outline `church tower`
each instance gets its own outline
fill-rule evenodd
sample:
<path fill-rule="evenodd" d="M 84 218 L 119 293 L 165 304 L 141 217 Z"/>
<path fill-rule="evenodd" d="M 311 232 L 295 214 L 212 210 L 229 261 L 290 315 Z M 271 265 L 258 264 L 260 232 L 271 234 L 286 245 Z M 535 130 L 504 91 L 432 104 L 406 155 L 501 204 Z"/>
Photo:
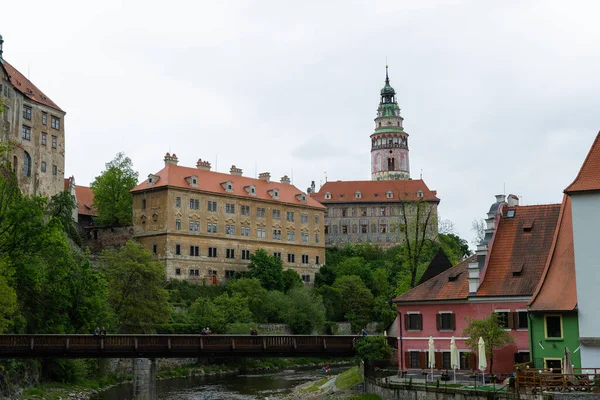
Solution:
<path fill-rule="evenodd" d="M 375 120 L 376 125 L 374 133 L 370 136 L 372 141 L 371 156 L 371 180 L 406 180 L 410 179 L 409 159 L 408 150 L 408 135 L 403 129 L 403 119 L 400 115 L 400 109 L 397 103 L 395 90 L 390 86 L 390 82 L 388 74 L 388 67 L 386 64 L 386 74 L 385 85 L 381 90 L 381 98 L 377 113 Z"/>

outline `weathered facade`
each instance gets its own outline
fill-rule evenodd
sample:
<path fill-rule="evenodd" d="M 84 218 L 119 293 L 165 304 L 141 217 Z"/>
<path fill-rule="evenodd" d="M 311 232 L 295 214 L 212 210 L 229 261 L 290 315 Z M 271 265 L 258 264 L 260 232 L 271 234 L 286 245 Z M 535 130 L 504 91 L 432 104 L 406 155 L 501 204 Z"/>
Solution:
<path fill-rule="evenodd" d="M 3 58 L 2 49 L 3 41 L 0 35 L 0 98 L 5 106 L 4 112 L 0 117 L 0 140 L 5 141 L 10 141 L 14 143 L 14 147 L 8 159 L 17 176 L 20 188 L 25 195 L 32 195 L 51 196 L 64 190 L 65 138 L 64 122 L 65 112 L 23 75 Z"/>
<path fill-rule="evenodd" d="M 263 173 L 256 179 L 242 176 L 242 170 L 232 165 L 230 174 L 210 172 L 210 163 L 199 160 L 196 168 L 178 166 L 177 156 L 166 154 L 164 168 L 133 189 L 133 215 L 135 239 L 152 250 L 165 265 L 168 278 L 185 279 L 212 284 L 221 283 L 238 271 L 245 271 L 251 255 L 259 248 L 281 258 L 285 268 L 292 268 L 300 274 L 306 283 L 314 282 L 314 275 L 325 261 L 324 236 L 324 207 L 291 184 L 289 178 L 283 177 L 280 182 L 271 182 L 269 173 Z"/>
<path fill-rule="evenodd" d="M 413 236 L 417 229 L 426 229 L 429 238 L 437 236 L 437 208 L 439 201 L 435 191 L 431 191 L 422 180 L 382 180 L 380 181 L 346 181 L 328 182 L 312 197 L 327 207 L 324 227 L 327 246 L 336 246 L 348 243 L 369 243 L 384 247 L 396 246 L 403 243 L 404 227 L 408 226 L 409 231 Z M 419 215 L 419 227 L 415 226 Z"/>

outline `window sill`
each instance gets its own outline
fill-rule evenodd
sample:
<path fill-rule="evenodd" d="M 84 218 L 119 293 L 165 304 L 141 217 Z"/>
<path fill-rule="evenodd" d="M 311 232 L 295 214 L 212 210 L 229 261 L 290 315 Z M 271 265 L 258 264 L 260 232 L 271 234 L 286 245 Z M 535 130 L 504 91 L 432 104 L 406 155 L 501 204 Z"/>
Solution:
<path fill-rule="evenodd" d="M 441 332 L 454 332 L 454 330 L 450 329 L 441 329 L 437 331 Z"/>
<path fill-rule="evenodd" d="M 419 329 L 410 329 L 406 330 L 406 332 L 420 332 L 423 330 Z"/>
<path fill-rule="evenodd" d="M 548 337 L 544 339 L 547 341 L 551 341 L 549 342 L 556 341 L 564 341 L 564 338 L 562 337 L 558 338 L 560 337 Z"/>

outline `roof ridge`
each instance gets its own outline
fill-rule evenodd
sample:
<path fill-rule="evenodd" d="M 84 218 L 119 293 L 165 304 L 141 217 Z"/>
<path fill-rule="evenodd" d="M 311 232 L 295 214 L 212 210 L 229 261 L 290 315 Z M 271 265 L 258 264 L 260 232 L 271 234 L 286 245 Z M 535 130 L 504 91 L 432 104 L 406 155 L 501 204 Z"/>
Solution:
<path fill-rule="evenodd" d="M 28 93 L 17 86 L 12 80 L 17 78 L 15 76 L 14 78 L 4 66 L 5 70 L 9 76 L 9 80 L 15 89 L 24 94 L 28 98 L 33 101 L 37 103 L 42 104 L 55 109 L 59 111 L 64 112 L 61 108 L 40 89 L 28 78 L 24 75 L 14 66 L 7 61 L 3 59 L 4 65 L 8 65 L 8 67 L 19 75 L 19 79 L 23 79 L 30 85 L 39 92 L 39 95 L 44 96 L 40 99 L 37 99 L 36 93 Z"/>
<path fill-rule="evenodd" d="M 578 190 L 576 189 L 572 189 L 578 181 L 582 176 L 583 172 L 591 158 L 594 151 L 595 150 L 600 152 L 600 130 L 591 146 L 585 159 L 578 173 L 578 174 L 574 180 L 564 191 L 565 193 L 587 190 L 583 189 Z M 588 191 L 592 189 L 587 189 Z M 600 181 L 599 184 L 600 186 Z"/>
<path fill-rule="evenodd" d="M 552 243 L 546 262 L 542 275 L 535 290 L 528 303 L 528 306 L 532 305 L 539 294 L 547 277 L 550 266 L 554 257 L 556 246 L 561 228 L 567 201 L 569 201 L 566 193 L 563 197 L 563 202 L 561 203 L 561 207 L 560 212 L 554 234 Z"/>

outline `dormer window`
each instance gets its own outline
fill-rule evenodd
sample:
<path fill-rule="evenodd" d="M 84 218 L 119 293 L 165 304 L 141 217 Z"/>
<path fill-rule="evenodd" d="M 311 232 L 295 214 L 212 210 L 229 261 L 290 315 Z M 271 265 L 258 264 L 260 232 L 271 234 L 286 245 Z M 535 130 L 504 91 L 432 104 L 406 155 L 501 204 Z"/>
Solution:
<path fill-rule="evenodd" d="M 276 189 L 269 190 L 267 191 L 270 196 L 275 199 L 279 199 L 279 189 L 275 188 Z"/>
<path fill-rule="evenodd" d="M 423 198 L 424 196 L 424 194 L 422 190 L 418 190 L 417 193 L 417 197 L 419 198 Z"/>
<path fill-rule="evenodd" d="M 160 178 L 161 177 L 157 175 L 149 174 L 148 177 L 147 186 L 152 186 L 156 184 Z"/>
<path fill-rule="evenodd" d="M 191 187 L 198 187 L 198 178 L 196 175 L 192 175 L 185 178 L 188 183 Z"/>
<path fill-rule="evenodd" d="M 360 191 L 356 191 L 355 193 L 355 197 L 356 199 L 360 199 L 361 197 L 361 193 Z"/>
<path fill-rule="evenodd" d="M 222 182 L 221 185 L 227 192 L 232 192 L 233 190 L 233 182 L 231 181 L 225 181 L 227 182 Z"/>
<path fill-rule="evenodd" d="M 255 185 L 248 185 L 250 186 L 245 186 L 244 188 L 248 194 L 252 196 L 256 196 L 256 189 Z"/>
<path fill-rule="evenodd" d="M 326 192 L 325 194 L 325 198 L 326 200 L 330 200 L 331 198 L 331 194 L 330 192 Z"/>
<path fill-rule="evenodd" d="M 393 197 L 393 193 L 390 189 L 386 194 L 386 196 L 388 199 L 392 199 Z"/>
<path fill-rule="evenodd" d="M 300 193 L 295 196 L 298 200 L 304 203 L 306 203 L 306 194 L 304 193 Z"/>

